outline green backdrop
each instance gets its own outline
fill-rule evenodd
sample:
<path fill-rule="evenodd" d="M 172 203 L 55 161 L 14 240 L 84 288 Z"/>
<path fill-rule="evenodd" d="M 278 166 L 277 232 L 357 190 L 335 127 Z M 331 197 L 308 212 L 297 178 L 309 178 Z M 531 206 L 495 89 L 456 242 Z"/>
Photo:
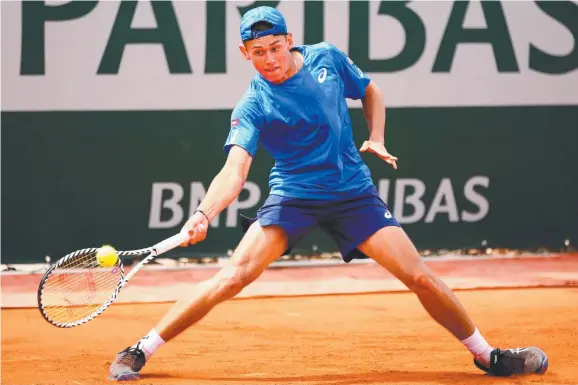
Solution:
<path fill-rule="evenodd" d="M 230 111 L 134 111 L 92 112 L 2 112 L 2 263 L 42 261 L 45 255 L 57 257 L 76 249 L 110 243 L 121 249 L 145 247 L 177 232 L 180 226 L 168 229 L 148 229 L 152 183 L 168 181 L 180 183 L 185 189 L 184 207 L 186 219 L 190 181 L 202 181 L 206 188 L 225 160 L 222 145 L 228 133 Z M 561 247 L 565 238 L 578 239 L 578 163 L 575 148 L 578 143 L 578 107 L 389 108 L 386 138 L 388 149 L 400 159 L 397 173 L 373 156 L 364 154 L 375 181 L 388 178 L 391 184 L 388 202 L 392 207 L 394 181 L 401 178 L 417 178 L 425 183 L 427 189 L 421 201 L 429 208 L 441 178 L 451 178 L 458 210 L 476 211 L 462 192 L 464 183 L 474 175 L 488 176 L 489 187 L 476 190 L 489 202 L 489 213 L 479 222 L 450 222 L 447 215 L 439 213 L 431 224 L 421 220 L 403 226 L 420 249 L 474 247 L 485 239 L 490 247 Z M 239 228 L 226 228 L 222 217 L 220 227 L 211 230 L 205 243 L 172 254 L 222 254 L 236 245 L 242 234 Z M 267 180 L 272 160 L 261 147 L 256 156 L 248 179 L 261 187 L 261 204 L 268 194 Z M 321 250 L 335 250 L 324 233 L 314 232 L 297 248 L 306 251 L 316 244 Z M 360 145 L 367 135 L 361 110 L 351 110 L 356 142 Z M 258 206 L 240 212 L 253 216 Z"/>

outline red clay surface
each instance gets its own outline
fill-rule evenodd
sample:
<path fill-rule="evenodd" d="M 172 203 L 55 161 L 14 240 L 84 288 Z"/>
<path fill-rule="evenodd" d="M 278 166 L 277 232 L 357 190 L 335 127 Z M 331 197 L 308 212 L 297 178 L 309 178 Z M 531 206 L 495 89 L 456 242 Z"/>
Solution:
<path fill-rule="evenodd" d="M 488 377 L 474 367 L 468 352 L 442 328 L 432 321 L 412 294 L 402 293 L 264 299 L 233 300 L 219 306 L 202 321 L 160 349 L 143 370 L 140 384 L 257 384 L 261 385 L 318 384 L 344 385 L 355 384 L 435 384 L 458 385 L 499 384 L 578 384 L 578 311 L 578 288 L 540 288 L 457 292 L 458 296 L 490 343 L 500 347 L 539 346 L 549 354 L 550 368 L 546 374 L 504 379 Z M 72 329 L 57 329 L 43 320 L 36 309 L 10 309 L 2 311 L 2 385 L 93 384 L 107 383 L 107 368 L 117 351 L 134 342 L 151 328 L 171 304 L 138 304 L 134 305 L 113 305 L 105 314 L 85 325 Z"/>
<path fill-rule="evenodd" d="M 461 344 L 431 319 L 412 293 L 386 293 L 233 300 L 219 306 L 197 325 L 163 347 L 143 369 L 140 384 L 256 384 L 260 385 L 319 384 L 335 385 L 374 384 L 414 385 L 419 384 L 475 385 L 482 384 L 578 384 L 578 255 L 503 259 L 470 259 L 446 261 L 425 261 L 451 288 L 483 288 L 487 290 L 457 291 L 458 296 L 486 338 L 497 347 L 539 346 L 549 354 L 550 368 L 547 374 L 503 379 L 488 377 L 473 366 L 471 357 Z M 74 329 L 59 329 L 45 322 L 35 307 L 35 293 L 41 274 L 2 275 L 2 385 L 107 384 L 107 369 L 116 352 L 133 343 L 152 328 L 172 304 L 115 304 L 95 320 Z M 387 291 L 400 289 L 399 283 L 377 265 L 343 265 L 330 267 L 269 269 L 249 289 L 245 296 L 290 295 L 341 291 Z M 181 271 L 140 271 L 118 298 L 127 301 L 170 300 L 181 295 L 196 283 L 213 275 L 216 269 L 197 269 Z M 33 308 L 10 309 L 5 306 Z"/>
<path fill-rule="evenodd" d="M 501 287 L 578 286 L 578 253 L 553 256 L 541 256 L 489 259 L 480 258 L 476 259 L 425 260 L 430 269 L 454 289 L 488 288 Z M 266 270 L 261 277 L 244 291 L 241 296 L 293 295 L 334 293 L 336 289 L 341 293 L 368 292 L 402 290 L 406 290 L 391 274 L 376 264 L 342 264 L 307 268 L 297 267 L 271 268 Z M 163 271 L 153 270 L 141 270 L 131 280 L 119 297 L 118 302 L 175 301 L 187 287 L 209 278 L 218 270 L 211 268 Z M 21 307 L 36 306 L 36 293 L 42 274 L 2 275 L 3 307 Z"/>

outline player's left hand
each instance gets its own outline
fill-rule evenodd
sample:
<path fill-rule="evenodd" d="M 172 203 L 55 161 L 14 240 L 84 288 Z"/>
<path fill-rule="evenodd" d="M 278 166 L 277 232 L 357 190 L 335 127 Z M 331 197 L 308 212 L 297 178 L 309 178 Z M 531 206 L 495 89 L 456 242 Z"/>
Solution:
<path fill-rule="evenodd" d="M 396 162 L 398 158 L 390 154 L 385 147 L 383 143 L 374 141 L 365 141 L 361 147 L 359 151 L 362 152 L 368 152 L 373 153 L 392 166 L 397 171 L 397 166 Z"/>

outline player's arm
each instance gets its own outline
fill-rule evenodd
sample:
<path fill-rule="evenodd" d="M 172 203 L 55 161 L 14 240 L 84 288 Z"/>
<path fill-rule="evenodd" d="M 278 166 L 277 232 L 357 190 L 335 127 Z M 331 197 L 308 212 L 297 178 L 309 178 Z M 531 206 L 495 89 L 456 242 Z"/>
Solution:
<path fill-rule="evenodd" d="M 377 84 L 372 81 L 370 81 L 365 90 L 365 94 L 362 100 L 363 111 L 369 132 L 369 140 L 365 141 L 360 149 L 360 152 L 370 152 L 375 154 L 383 160 L 397 169 L 397 157 L 390 155 L 385 146 L 385 133 L 386 111 L 383 93 Z"/>
<path fill-rule="evenodd" d="M 363 111 L 368 126 L 369 134 L 369 140 L 365 141 L 360 149 L 360 152 L 370 152 L 375 154 L 388 163 L 397 169 L 397 158 L 388 153 L 384 144 L 384 140 L 386 113 L 383 93 L 380 88 L 361 71 L 345 53 L 331 45 L 331 52 L 334 58 L 336 66 L 344 86 L 344 97 L 355 100 L 362 99 Z"/>
<path fill-rule="evenodd" d="M 195 212 L 183 226 L 182 231 L 188 231 L 191 238 L 184 246 L 200 242 L 206 238 L 209 223 L 216 217 L 239 196 L 246 182 L 252 160 L 252 156 L 243 148 L 239 146 L 233 145 L 230 150 L 225 164 L 217 175 L 213 178 L 206 195 Z"/>
<path fill-rule="evenodd" d="M 369 134 L 369 141 L 384 144 L 385 140 L 384 136 L 385 132 L 386 112 L 383 93 L 379 87 L 372 81 L 370 81 L 365 90 L 365 95 L 362 99 L 363 112 L 368 126 Z"/>
<path fill-rule="evenodd" d="M 233 146 L 230 150 L 225 164 L 212 181 L 205 197 L 197 209 L 205 213 L 209 220 L 212 221 L 223 210 L 231 204 L 240 194 L 246 182 L 252 160 L 252 156 L 244 149 L 238 146 Z"/>
<path fill-rule="evenodd" d="M 254 155 L 257 149 L 259 135 L 264 123 L 264 117 L 258 100 L 249 93 L 245 93 L 232 113 L 231 127 L 224 148 L 228 154 L 226 163 L 212 181 L 206 195 L 191 218 L 184 225 L 182 231 L 188 231 L 191 236 L 189 242 L 183 245 L 192 244 L 202 241 L 206 238 L 209 223 L 216 217 L 238 197 L 244 187 Z"/>

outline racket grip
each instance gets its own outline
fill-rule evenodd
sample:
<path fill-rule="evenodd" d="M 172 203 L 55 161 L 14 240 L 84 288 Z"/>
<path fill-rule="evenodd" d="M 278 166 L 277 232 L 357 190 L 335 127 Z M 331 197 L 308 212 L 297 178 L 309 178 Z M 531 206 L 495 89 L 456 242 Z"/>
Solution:
<path fill-rule="evenodd" d="M 153 247 L 153 251 L 154 255 L 159 255 L 164 253 L 177 247 L 183 243 L 189 240 L 191 238 L 187 232 L 182 232 L 171 237 L 165 240 L 160 242 Z"/>

